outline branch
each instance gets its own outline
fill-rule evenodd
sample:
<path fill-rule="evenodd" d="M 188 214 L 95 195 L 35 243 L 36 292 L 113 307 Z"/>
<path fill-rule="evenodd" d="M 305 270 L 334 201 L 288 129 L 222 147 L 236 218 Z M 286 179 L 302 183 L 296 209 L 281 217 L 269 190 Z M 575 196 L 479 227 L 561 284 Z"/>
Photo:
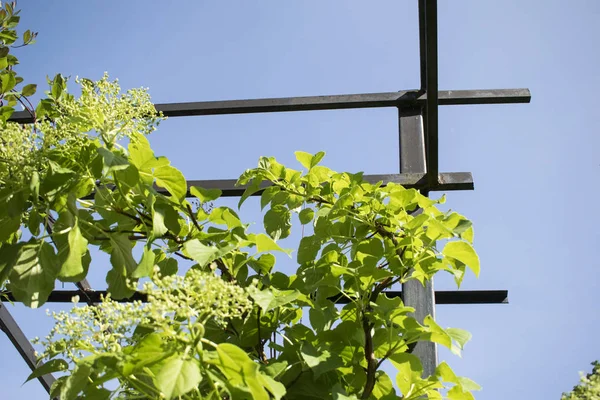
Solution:
<path fill-rule="evenodd" d="M 258 340 L 257 351 L 260 359 L 265 365 L 268 362 L 264 350 L 264 343 L 261 336 L 261 321 L 260 323 L 261 312 L 260 308 L 258 308 L 257 313 L 257 330 Z"/>
<path fill-rule="evenodd" d="M 366 381 L 363 393 L 361 397 L 363 399 L 368 399 L 370 396 L 374 388 L 376 380 L 376 373 L 378 364 L 374 354 L 373 338 L 371 335 L 371 330 L 373 326 L 368 320 L 365 314 L 363 312 L 363 329 L 365 336 L 365 359 L 367 363 L 367 374 Z"/>

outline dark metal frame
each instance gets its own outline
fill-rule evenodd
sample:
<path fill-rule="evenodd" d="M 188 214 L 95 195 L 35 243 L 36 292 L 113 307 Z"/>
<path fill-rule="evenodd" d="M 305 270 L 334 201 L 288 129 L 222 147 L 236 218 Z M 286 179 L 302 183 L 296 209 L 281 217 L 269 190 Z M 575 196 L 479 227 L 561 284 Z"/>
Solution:
<path fill-rule="evenodd" d="M 399 108 L 400 174 L 380 175 L 369 175 L 365 177 L 369 182 L 393 182 L 420 189 L 425 195 L 432 191 L 474 190 L 472 175 L 468 172 L 440 173 L 438 161 L 438 105 L 506 104 L 530 103 L 531 95 L 528 89 L 438 91 L 437 0 L 418 0 L 420 63 L 420 89 L 395 92 L 301 97 L 157 104 L 155 109 L 170 117 L 327 110 L 392 107 Z M 422 321 L 426 315 L 435 315 L 435 304 L 499 304 L 508 302 L 508 292 L 504 290 L 472 291 L 434 291 L 432 282 L 424 287 L 416 281 L 404 284 L 402 291 L 386 291 L 386 295 L 396 297 L 401 296 L 407 305 L 415 307 L 415 317 Z M 32 370 L 37 366 L 32 347 L 2 302 L 0 302 L 0 327 L 7 335 Z M 48 302 L 69 302 L 76 295 L 89 304 L 97 304 L 106 291 L 93 291 L 86 280 L 77 283 L 78 291 L 53 291 Z M 224 196 L 241 196 L 245 188 L 235 185 L 236 179 L 224 180 L 188 181 L 188 186 L 198 186 L 221 189 Z M 436 346 L 432 343 L 421 343 L 414 349 L 424 365 L 424 374 L 432 374 L 437 364 Z M 26 112 L 15 112 L 10 121 L 22 123 L 33 123 L 31 116 Z M 38 378 L 48 392 L 54 378 L 49 374 Z M 132 299 L 144 300 L 144 296 L 137 292 Z M 9 300 L 12 295 L 5 293 Z M 335 299 L 339 303 L 343 300 Z"/>

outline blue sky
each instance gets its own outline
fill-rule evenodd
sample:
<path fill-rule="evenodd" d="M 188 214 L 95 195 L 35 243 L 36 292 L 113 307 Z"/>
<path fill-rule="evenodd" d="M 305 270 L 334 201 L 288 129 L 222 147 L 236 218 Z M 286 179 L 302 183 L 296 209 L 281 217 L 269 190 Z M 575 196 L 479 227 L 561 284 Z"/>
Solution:
<path fill-rule="evenodd" d="M 476 191 L 448 193 L 448 206 L 472 218 L 476 229 L 476 248 L 482 260 L 482 277 L 466 279 L 463 289 L 509 289 L 510 305 L 438 306 L 436 315 L 440 325 L 467 328 L 474 335 L 461 360 L 441 349 L 439 358 L 484 386 L 477 399 L 550 399 L 571 388 L 592 360 L 600 358 L 598 293 L 599 287 L 598 260 L 594 252 L 600 241 L 599 220 L 595 205 L 600 192 L 598 181 L 600 171 L 598 94 L 600 90 L 598 43 L 600 3 L 596 1 L 493 1 L 459 0 L 439 2 L 439 89 L 531 88 L 532 104 L 440 107 L 440 168 L 443 172 L 468 171 L 474 174 Z M 417 88 L 419 84 L 417 1 L 200 1 L 48 2 L 21 0 L 22 26 L 40 32 L 37 45 L 19 51 L 20 71 L 27 81 L 44 85 L 46 75 L 58 73 L 97 79 L 107 70 L 124 88 L 148 86 L 155 103 L 391 91 Z M 323 164 L 335 169 L 371 173 L 398 172 L 397 114 L 394 108 L 227 116 L 172 118 L 149 138 L 157 154 L 167 155 L 188 179 L 236 178 L 244 169 L 254 166 L 261 155 L 275 156 L 288 165 L 295 163 L 293 151 L 328 152 Z M 0 334 L 0 398 L 47 398 L 38 382 L 21 385 L 29 372 L 8 340 Z M 46 335 L 51 323 L 42 310 L 30 310 L 18 306 L 10 309 L 28 337 Z M 95 288 L 103 288 L 106 260 L 96 256 L 90 278 Z M 242 209 L 243 220 L 260 223 L 259 205 L 251 200 Z M 443 277 L 435 282 L 438 289 L 453 289 L 451 280 Z"/>

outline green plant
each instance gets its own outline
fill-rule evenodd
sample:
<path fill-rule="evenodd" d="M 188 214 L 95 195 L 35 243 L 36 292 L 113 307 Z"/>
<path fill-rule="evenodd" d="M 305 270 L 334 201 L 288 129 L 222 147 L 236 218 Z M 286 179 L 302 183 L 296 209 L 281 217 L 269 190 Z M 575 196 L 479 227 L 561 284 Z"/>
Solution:
<path fill-rule="evenodd" d="M 146 137 L 161 121 L 144 89 L 122 91 L 105 76 L 98 81 L 76 80 L 83 93 L 77 98 L 67 92 L 67 79 L 57 74 L 37 108 L 28 108 L 36 122 L 26 126 L 6 120 L 12 111 L 2 112 L 0 158 L 0 280 L 18 301 L 35 308 L 45 303 L 56 281 L 75 282 L 86 277 L 94 249 L 111 255 L 106 280 L 111 297 L 98 307 L 76 307 L 71 314 L 56 314 L 57 326 L 44 341 L 43 363 L 29 378 L 49 372 L 63 371 L 52 391 L 62 399 L 88 398 L 341 399 L 406 399 L 429 398 L 470 399 L 478 386 L 468 379 L 456 376 L 445 362 L 440 364 L 432 376 L 423 377 L 420 362 L 410 351 L 418 341 L 436 342 L 458 354 L 471 335 L 457 328 L 441 329 L 430 316 L 420 324 L 399 298 L 389 298 L 384 290 L 413 279 L 424 283 L 442 270 L 451 273 L 459 285 L 469 267 L 478 276 L 480 263 L 472 246 L 473 232 L 470 221 L 456 212 L 440 212 L 435 201 L 401 185 L 364 182 L 362 174 L 338 173 L 318 164 L 325 154 L 295 153 L 304 171 L 285 167 L 272 158 L 262 157 L 257 168 L 244 171 L 238 183 L 248 186 L 238 205 L 267 185 L 260 195 L 265 233 L 250 233 L 233 208 L 208 206 L 219 199 L 221 191 L 192 187 L 188 189 L 184 175 L 164 157 L 156 157 Z M 278 242 L 289 236 L 296 216 L 310 234 L 303 236 L 296 252 L 283 249 Z M 277 270 L 276 257 L 294 255 L 297 270 L 289 276 Z M 141 284 L 150 302 L 125 304 L 113 301 L 130 297 Z M 30 89 L 20 92 L 4 91 L 10 110 Z M 396 389 L 381 365 L 387 360 L 396 368 Z M 444 242 L 441 252 L 435 245 Z M 342 298 L 346 305 L 335 305 Z"/>
<path fill-rule="evenodd" d="M 591 373 L 587 374 L 581 373 L 580 383 L 574 387 L 572 391 L 568 393 L 563 393 L 560 400 L 594 400 L 600 398 L 600 362 L 595 360 L 592 364 L 593 368 Z"/>

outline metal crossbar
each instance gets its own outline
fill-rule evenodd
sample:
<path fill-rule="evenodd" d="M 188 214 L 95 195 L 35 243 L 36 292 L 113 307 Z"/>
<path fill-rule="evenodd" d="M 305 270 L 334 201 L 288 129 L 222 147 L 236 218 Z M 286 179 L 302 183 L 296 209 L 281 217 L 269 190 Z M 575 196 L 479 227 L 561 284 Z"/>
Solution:
<path fill-rule="evenodd" d="M 435 291 L 435 304 L 508 304 L 508 290 L 465 290 L 463 291 Z M 49 297 L 46 303 L 72 303 L 74 297 L 78 296 L 82 301 L 82 290 L 54 290 Z M 108 293 L 106 290 L 87 290 L 83 293 L 86 301 L 90 301 L 96 304 L 101 303 Z M 130 297 L 125 299 L 113 300 L 118 302 L 125 303 L 136 301 L 147 302 L 147 295 L 141 292 L 136 292 Z M 348 297 L 341 296 L 330 298 L 337 304 L 348 304 Z M 403 296 L 402 291 L 390 291 L 381 292 L 390 298 Z M 11 292 L 0 292 L 0 296 L 4 296 L 11 301 L 15 301 L 14 297 Z"/>

